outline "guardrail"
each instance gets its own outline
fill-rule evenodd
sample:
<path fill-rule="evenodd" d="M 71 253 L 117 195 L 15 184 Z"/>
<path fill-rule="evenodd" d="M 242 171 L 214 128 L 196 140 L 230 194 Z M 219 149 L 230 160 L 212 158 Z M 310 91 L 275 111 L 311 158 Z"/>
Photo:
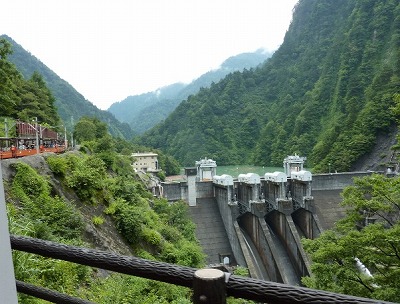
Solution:
<path fill-rule="evenodd" d="M 40 255 L 46 257 L 58 259 L 98 268 L 186 287 L 193 288 L 193 303 L 198 304 L 212 303 L 217 304 L 226 304 L 226 297 L 230 296 L 263 303 L 275 304 L 282 303 L 336 303 L 391 303 L 386 302 L 311 289 L 249 278 L 235 275 L 215 269 L 198 269 L 160 262 L 147 260 L 135 257 L 119 255 L 103 251 L 67 245 L 26 237 L 10 235 L 12 249 Z M 87 304 L 92 302 L 71 297 L 51 290 L 17 281 L 17 291 L 46 300 L 57 303 L 77 303 Z"/>

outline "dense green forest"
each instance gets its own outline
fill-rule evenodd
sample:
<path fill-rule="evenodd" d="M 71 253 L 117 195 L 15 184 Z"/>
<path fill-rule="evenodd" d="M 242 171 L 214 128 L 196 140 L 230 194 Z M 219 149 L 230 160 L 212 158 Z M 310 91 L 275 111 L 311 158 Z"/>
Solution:
<path fill-rule="evenodd" d="M 394 94 L 400 92 L 400 3 L 395 0 L 324 1 L 316 0 L 301 0 L 295 7 L 292 21 L 281 46 L 263 66 L 254 70 L 233 73 L 209 88 L 200 90 L 198 94 L 190 96 L 162 123 L 140 137 L 140 141 L 144 144 L 162 149 L 175 157 L 184 165 L 192 165 L 194 161 L 206 157 L 216 160 L 219 165 L 234 164 L 251 164 L 271 166 L 280 166 L 284 157 L 295 153 L 308 157 L 308 166 L 316 171 L 328 171 L 328 163 L 337 171 L 350 171 L 353 163 L 373 147 L 377 136 L 386 132 L 395 122 L 391 109 Z"/>
<path fill-rule="evenodd" d="M 9 117 L 16 119 L 20 119 L 24 121 L 30 121 L 35 117 L 39 121 L 56 127 L 60 122 L 60 118 L 57 113 L 54 95 L 46 85 L 42 76 L 38 73 L 33 73 L 29 79 L 25 79 L 16 68 L 8 59 L 12 51 L 10 43 L 4 39 L 0 39 L 0 116 Z"/>
<path fill-rule="evenodd" d="M 82 116 L 91 116 L 99 118 L 102 121 L 107 123 L 109 131 L 112 135 L 127 139 L 131 139 L 133 132 L 127 123 L 121 123 L 109 112 L 100 110 L 87 100 L 68 83 L 51 70 L 44 64 L 24 49 L 11 38 L 5 35 L 1 35 L 0 38 L 5 40 L 10 44 L 11 52 L 7 56 L 9 64 L 14 64 L 19 73 L 26 79 L 32 78 L 34 74 L 39 73 L 47 87 L 51 90 L 54 100 L 54 104 L 63 123 L 67 128 L 69 132 L 73 130 L 73 124 L 77 122 Z"/>

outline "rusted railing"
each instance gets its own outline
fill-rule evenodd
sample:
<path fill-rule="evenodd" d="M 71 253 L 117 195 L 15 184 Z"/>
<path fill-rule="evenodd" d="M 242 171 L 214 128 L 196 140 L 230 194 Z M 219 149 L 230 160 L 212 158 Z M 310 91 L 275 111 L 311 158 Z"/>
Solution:
<path fill-rule="evenodd" d="M 231 275 L 215 269 L 210 270 L 198 269 L 142 259 L 128 256 L 124 256 L 102 251 L 54 243 L 48 241 L 12 235 L 10 238 L 12 249 L 23 251 L 43 256 L 72 262 L 84 265 L 173 284 L 193 288 L 193 303 L 226 303 L 226 297 L 230 296 L 263 303 L 267 302 L 271 304 L 278 303 L 381 303 L 391 303 L 364 298 L 355 297 L 272 282 Z M 57 300 L 58 296 L 64 295 L 46 289 L 33 286 L 17 281 L 17 291 L 25 293 L 40 298 L 59 303 L 90 303 L 90 302 L 70 297 L 66 300 Z"/>

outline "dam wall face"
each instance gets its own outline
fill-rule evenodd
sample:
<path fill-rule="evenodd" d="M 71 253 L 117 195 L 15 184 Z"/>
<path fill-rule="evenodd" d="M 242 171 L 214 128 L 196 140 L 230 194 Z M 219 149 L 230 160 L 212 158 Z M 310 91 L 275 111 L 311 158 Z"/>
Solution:
<path fill-rule="evenodd" d="M 312 176 L 312 190 L 341 190 L 346 187 L 354 184 L 354 178 L 360 178 L 371 175 L 374 172 L 343 172 L 341 173 L 316 174 Z"/>
<path fill-rule="evenodd" d="M 163 197 L 167 199 L 168 201 L 187 200 L 188 196 L 187 191 L 188 186 L 186 182 L 180 182 L 178 183 L 162 183 L 163 191 Z"/>
<path fill-rule="evenodd" d="M 231 245 L 232 251 L 238 264 L 245 265 L 245 261 L 238 238 L 236 228 L 237 225 L 236 220 L 239 215 L 239 211 L 238 204 L 232 201 L 233 193 L 233 186 L 214 185 L 214 193 L 225 229 L 228 236 L 229 241 Z"/>
<path fill-rule="evenodd" d="M 211 181 L 199 181 L 201 182 L 196 182 L 196 198 L 210 198 L 214 197 L 213 184 L 213 182 Z"/>
<path fill-rule="evenodd" d="M 163 193 L 163 197 L 169 201 L 173 201 L 182 200 L 188 201 L 189 195 L 188 189 L 189 187 L 187 182 L 177 182 L 173 183 L 162 183 Z M 213 185 L 212 181 L 207 181 L 205 182 L 195 182 L 194 186 L 195 190 L 193 191 L 195 194 L 195 198 L 209 198 L 214 197 Z"/>

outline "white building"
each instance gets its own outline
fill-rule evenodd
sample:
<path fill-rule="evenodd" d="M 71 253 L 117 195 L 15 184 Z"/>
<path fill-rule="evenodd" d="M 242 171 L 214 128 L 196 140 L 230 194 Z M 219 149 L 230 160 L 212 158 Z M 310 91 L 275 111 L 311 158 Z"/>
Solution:
<path fill-rule="evenodd" d="M 132 153 L 132 157 L 136 158 L 135 159 L 132 165 L 135 171 L 154 172 L 158 172 L 160 171 L 158 161 L 158 154 L 150 152 L 145 152 L 141 153 L 137 152 L 139 153 Z"/>
<path fill-rule="evenodd" d="M 205 158 L 195 162 L 197 169 L 197 180 L 200 181 L 211 181 L 213 180 L 213 176 L 216 175 L 216 171 L 217 165 L 215 160 Z"/>

